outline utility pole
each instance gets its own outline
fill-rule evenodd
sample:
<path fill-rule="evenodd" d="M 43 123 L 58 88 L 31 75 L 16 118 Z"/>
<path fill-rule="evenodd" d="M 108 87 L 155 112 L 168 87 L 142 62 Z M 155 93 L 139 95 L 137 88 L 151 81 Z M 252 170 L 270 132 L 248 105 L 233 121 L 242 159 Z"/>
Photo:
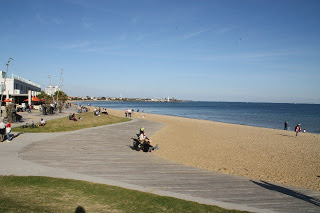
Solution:
<path fill-rule="evenodd" d="M 59 96 L 60 90 L 62 86 L 63 79 L 62 75 L 63 73 L 63 69 L 61 69 L 60 74 L 59 84 L 58 88 L 57 99 L 57 105 L 59 108 Z"/>
<path fill-rule="evenodd" d="M 51 85 L 51 79 L 49 78 L 51 78 L 49 74 L 48 76 L 49 82 L 50 87 Z"/>
<path fill-rule="evenodd" d="M 52 76 L 48 75 L 49 83 L 49 87 L 50 91 L 49 89 L 51 97 L 53 103 L 53 97 L 52 90 L 51 77 Z"/>
<path fill-rule="evenodd" d="M 0 117 L 2 117 L 2 108 L 3 92 L 4 92 L 6 88 L 5 83 L 6 85 L 6 79 L 8 71 L 9 63 L 12 61 L 10 60 L 14 60 L 14 59 L 10 57 L 8 60 L 8 63 L 6 64 L 7 68 L 6 66 L 6 71 L 4 75 L 4 81 L 2 85 L 1 86 L 1 100 L 0 107 L 1 105 L 0 112 Z"/>

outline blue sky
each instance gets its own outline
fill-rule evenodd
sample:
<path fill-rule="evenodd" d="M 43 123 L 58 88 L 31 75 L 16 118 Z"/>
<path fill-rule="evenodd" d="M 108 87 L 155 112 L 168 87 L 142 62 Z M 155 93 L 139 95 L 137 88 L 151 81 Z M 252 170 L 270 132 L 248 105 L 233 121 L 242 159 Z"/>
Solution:
<path fill-rule="evenodd" d="M 5 70 L 9 56 L 15 59 L 9 65 L 9 74 L 13 73 L 39 84 L 44 88 L 49 85 L 48 74 L 52 83 L 58 85 L 61 68 L 63 71 L 63 89 L 69 96 L 88 96 L 157 98 L 170 97 L 191 100 L 262 102 L 320 103 L 320 1 L 306 0 L 297 1 L 293 0 L 196 0 L 192 1 L 186 0 L 87 0 L 0 0 L 0 70 Z"/>

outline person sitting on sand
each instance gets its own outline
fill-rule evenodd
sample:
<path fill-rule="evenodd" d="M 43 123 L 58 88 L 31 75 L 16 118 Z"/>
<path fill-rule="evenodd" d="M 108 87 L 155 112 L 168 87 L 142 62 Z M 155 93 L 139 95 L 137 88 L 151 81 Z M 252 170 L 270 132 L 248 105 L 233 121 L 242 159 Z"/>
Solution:
<path fill-rule="evenodd" d="M 95 117 L 96 116 L 101 116 L 99 114 L 99 110 L 95 109 L 94 112 Z"/>
<path fill-rule="evenodd" d="M 39 122 L 39 126 L 45 126 L 46 123 L 44 119 L 42 117 L 41 120 Z"/>
<path fill-rule="evenodd" d="M 104 107 L 101 113 L 104 114 L 108 115 L 108 113 L 106 109 Z"/>
<path fill-rule="evenodd" d="M 71 113 L 71 120 L 75 122 L 76 121 L 77 121 L 75 114 L 74 112 L 72 115 Z M 69 118 L 70 120 L 70 115 Z"/>

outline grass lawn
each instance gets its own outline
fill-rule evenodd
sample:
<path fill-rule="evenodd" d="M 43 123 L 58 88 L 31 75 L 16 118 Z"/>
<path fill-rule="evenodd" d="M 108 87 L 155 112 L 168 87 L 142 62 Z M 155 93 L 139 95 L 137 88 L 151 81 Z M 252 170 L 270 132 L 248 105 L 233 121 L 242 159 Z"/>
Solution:
<path fill-rule="evenodd" d="M 15 132 L 32 133 L 55 132 L 73 131 L 76 130 L 93 127 L 111 124 L 129 121 L 130 119 L 126 118 L 122 118 L 110 115 L 107 115 L 95 116 L 90 112 L 85 112 L 87 113 L 76 114 L 76 119 L 77 117 L 78 121 L 74 122 L 71 120 L 70 121 L 68 116 L 63 118 L 50 120 L 46 121 L 46 125 L 44 126 L 39 127 L 35 128 L 25 128 L 17 127 L 11 129 Z M 79 115 L 82 119 L 82 121 L 79 120 Z"/>
<path fill-rule="evenodd" d="M 159 196 L 152 194 L 105 185 L 76 180 L 29 176 L 25 177 L 17 176 L 0 176 L 0 212 L 198 212 L 241 212 L 239 211 L 231 211 L 214 206 L 205 205 L 169 197 Z"/>

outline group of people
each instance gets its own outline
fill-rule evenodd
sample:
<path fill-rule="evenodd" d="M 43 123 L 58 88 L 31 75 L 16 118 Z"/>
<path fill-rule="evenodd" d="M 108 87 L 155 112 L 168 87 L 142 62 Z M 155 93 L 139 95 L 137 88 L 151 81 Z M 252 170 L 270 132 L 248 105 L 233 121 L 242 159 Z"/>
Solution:
<path fill-rule="evenodd" d="M 131 115 L 133 111 L 132 109 L 128 108 L 125 110 L 125 117 L 131 117 Z"/>
<path fill-rule="evenodd" d="M 54 110 L 58 109 L 57 108 L 57 104 L 56 103 L 52 103 L 50 104 L 44 104 L 40 105 L 40 111 L 42 111 L 43 115 L 52 114 L 54 114 Z"/>
<path fill-rule="evenodd" d="M 77 108 L 77 113 L 88 112 L 89 110 L 90 109 L 86 107 L 81 105 L 78 105 Z"/>
<path fill-rule="evenodd" d="M 5 138 L 5 134 L 7 136 L 7 140 L 10 141 L 11 141 L 10 132 L 11 134 L 11 124 L 9 120 L 6 125 L 3 121 L 3 119 L 1 119 L 0 124 L 0 141 L 3 142 Z"/>
<path fill-rule="evenodd" d="M 302 128 L 301 130 L 301 125 L 299 124 L 298 123 L 295 127 L 296 136 L 298 136 L 299 132 L 301 132 Z M 304 128 L 303 133 L 306 133 L 306 129 L 305 130 Z"/>
<path fill-rule="evenodd" d="M 132 113 L 133 115 L 134 110 L 135 109 L 127 108 L 125 111 L 125 117 L 131 117 Z M 139 107 L 136 111 L 136 112 L 140 112 L 140 111 Z M 143 110 L 142 113 L 144 112 Z"/>
<path fill-rule="evenodd" d="M 96 116 L 100 116 L 100 114 L 103 114 L 108 115 L 108 113 L 106 109 L 104 108 L 101 110 L 100 106 L 97 110 L 97 108 L 94 109 L 94 115 Z"/>
<path fill-rule="evenodd" d="M 296 132 L 296 136 L 298 136 L 298 135 L 301 131 L 302 130 L 301 125 L 299 122 L 295 127 L 294 130 Z M 288 124 L 286 120 L 284 123 L 284 130 L 288 130 Z M 304 128 L 303 133 L 306 133 L 306 129 L 305 130 Z"/>
<path fill-rule="evenodd" d="M 76 113 L 70 113 L 69 118 L 69 120 L 71 120 L 75 122 L 77 121 L 75 114 Z M 82 120 L 80 116 L 79 119 L 80 120 Z"/>
<path fill-rule="evenodd" d="M 107 109 L 105 108 L 103 108 L 101 112 L 103 114 L 108 115 Z"/>

